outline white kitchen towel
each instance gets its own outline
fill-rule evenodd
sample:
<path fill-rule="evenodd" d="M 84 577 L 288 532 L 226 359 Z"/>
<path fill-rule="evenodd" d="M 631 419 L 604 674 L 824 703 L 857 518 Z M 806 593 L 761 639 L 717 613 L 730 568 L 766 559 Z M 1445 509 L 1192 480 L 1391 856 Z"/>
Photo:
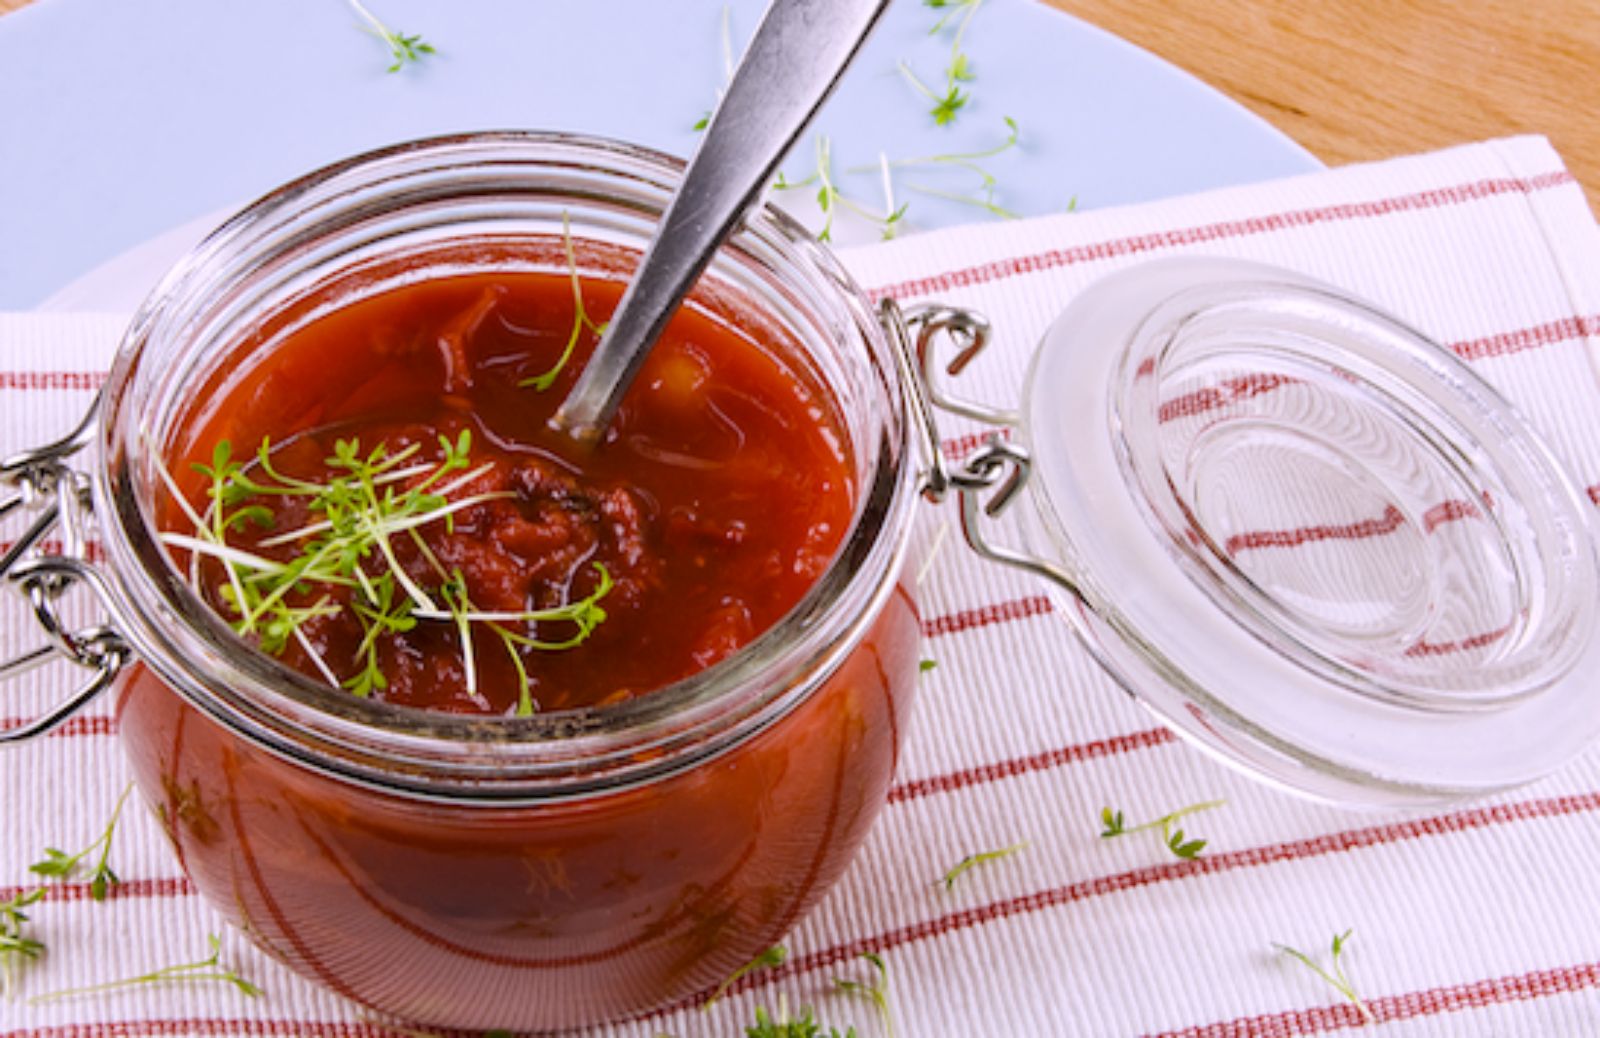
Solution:
<path fill-rule="evenodd" d="M 834 984 L 876 976 L 862 952 L 882 956 L 888 1018 L 898 1037 L 1079 1035 L 1288 1036 L 1363 1029 L 1386 1035 L 1600 1035 L 1600 750 L 1532 786 L 1459 808 L 1395 815 L 1350 812 L 1299 800 L 1234 773 L 1176 739 L 1118 690 L 1074 641 L 1040 585 L 979 560 L 949 533 L 953 512 L 927 507 L 916 532 L 931 558 L 919 586 L 929 660 L 899 776 L 875 829 L 845 879 L 788 938 L 786 963 L 747 975 L 709 1012 L 689 1005 L 594 1032 L 613 1037 L 742 1035 L 759 1007 L 811 1007 L 819 1021 L 867 1037 L 891 1033 L 875 1005 Z M 1595 352 L 1600 343 L 1600 231 L 1577 183 L 1543 139 L 1522 137 L 1126 208 L 930 232 L 844 254 L 868 294 L 973 307 L 993 319 L 997 343 L 969 377 L 979 398 L 1014 400 L 1033 345 L 1064 305 L 1098 277 L 1152 257 L 1178 253 L 1241 257 L 1290 267 L 1367 297 L 1446 344 L 1524 409 L 1592 502 L 1600 502 L 1600 401 Z M 407 1033 L 288 973 L 220 923 L 186 882 L 147 812 L 131 808 L 119 826 L 110 859 L 122 881 L 103 903 L 91 900 L 85 875 L 48 883 L 25 928 L 47 947 L 37 961 L 17 961 L 11 1000 L 0 1000 L 2 1038 L 132 1038 L 139 1035 L 370 1038 Z M 41 884 L 27 869 L 49 845 L 75 850 L 95 839 L 128 780 L 105 701 L 46 739 L 0 752 L 0 903 Z M 117 317 L 0 316 L 0 453 L 8 454 L 68 429 L 88 403 L 117 339 Z M 221 961 L 264 989 L 257 999 L 219 982 L 167 983 L 37 1005 L 29 997 L 205 957 L 210 933 L 221 936 Z M 1102 807 L 1122 812 L 1128 827 L 1216 800 L 1177 824 L 1205 846 L 1192 860 L 1176 857 L 1156 830 L 1102 839 Z M 71 676 L 42 673 L 0 685 L 0 727 L 18 724 L 64 688 Z M 1332 939 L 1343 934 L 1341 968 L 1359 1006 L 1282 947 L 1333 971 Z M 969 854 L 1014 848 L 944 884 L 939 878 Z M 7 648 L 35 642 L 17 620 L 0 629 Z M 945 435 L 958 439 L 982 427 L 950 421 Z"/>

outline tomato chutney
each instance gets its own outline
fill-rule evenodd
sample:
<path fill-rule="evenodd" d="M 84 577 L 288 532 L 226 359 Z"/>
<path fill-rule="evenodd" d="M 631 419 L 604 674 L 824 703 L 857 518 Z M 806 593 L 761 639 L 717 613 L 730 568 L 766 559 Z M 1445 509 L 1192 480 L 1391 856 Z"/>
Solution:
<path fill-rule="evenodd" d="M 757 213 L 715 259 L 597 448 L 578 450 L 545 427 L 608 316 L 679 173 L 674 161 L 627 146 L 555 135 L 488 134 L 421 142 L 350 160 L 278 190 L 225 225 L 178 267 L 137 317 L 107 386 L 99 514 L 137 663 L 119 679 L 119 729 L 138 781 L 199 892 L 263 947 L 302 974 L 368 1007 L 431 1027 L 557 1029 L 644 1015 L 697 1000 L 793 927 L 845 868 L 887 795 L 915 684 L 919 621 L 902 573 L 915 488 L 894 356 L 870 309 L 831 256 L 775 210 Z"/>

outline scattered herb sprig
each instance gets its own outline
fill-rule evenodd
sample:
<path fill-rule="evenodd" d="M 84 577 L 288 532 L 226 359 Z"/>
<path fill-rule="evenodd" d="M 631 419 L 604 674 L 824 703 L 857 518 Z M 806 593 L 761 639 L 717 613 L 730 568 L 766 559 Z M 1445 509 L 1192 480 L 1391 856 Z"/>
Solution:
<path fill-rule="evenodd" d="M 966 33 L 983 0 L 924 0 L 927 7 L 943 12 L 930 30 L 930 35 L 937 35 L 954 22 L 955 27 L 948 59 L 944 68 L 942 90 L 931 88 L 920 79 L 904 60 L 899 63 L 900 72 L 914 88 L 932 103 L 930 114 L 937 125 L 949 125 L 970 99 L 970 90 L 962 87 L 975 79 L 973 64 L 963 45 Z"/>
<path fill-rule="evenodd" d="M 789 180 L 780 171 L 772 186 L 774 191 L 792 191 L 816 186 L 815 198 L 825 221 L 815 236 L 820 241 L 831 242 L 834 221 L 839 212 L 848 210 L 877 226 L 885 239 L 893 239 L 906 213 L 908 205 L 894 206 L 887 159 L 883 159 L 880 168 L 884 170 L 886 198 L 885 211 L 879 213 L 845 195 L 838 186 L 832 170 L 831 139 L 819 133 L 814 140 L 815 164 L 812 173 L 800 180 Z"/>
<path fill-rule="evenodd" d="M 1326 969 L 1306 954 L 1292 947 L 1275 943 L 1274 947 L 1298 961 L 1326 982 L 1357 1008 L 1366 1023 L 1376 1023 L 1376 1017 L 1363 999 L 1359 996 L 1344 970 L 1342 960 L 1344 950 L 1353 932 L 1348 929 L 1332 938 L 1330 968 Z"/>
<path fill-rule="evenodd" d="M 515 657 L 518 647 L 561 651 L 583 642 L 607 616 L 600 602 L 614 585 L 604 566 L 595 562 L 598 586 L 585 598 L 552 608 L 511 612 L 484 612 L 471 605 L 460 569 L 446 569 L 418 531 L 434 523 L 450 524 L 455 513 L 482 503 L 515 496 L 510 490 L 461 494 L 492 466 L 470 466 L 471 432 L 463 430 L 455 441 L 440 435 L 441 459 L 434 463 L 418 462 L 419 443 L 391 453 L 384 443 L 364 452 L 358 439 L 339 440 L 325 463 L 334 473 L 325 483 L 287 475 L 274 467 L 270 440 L 264 438 L 256 453 L 254 473 L 233 457 L 228 440 L 216 443 L 210 463 L 193 466 L 209 480 L 206 512 L 196 512 L 167 473 L 168 488 L 195 527 L 195 534 L 162 533 L 164 543 L 191 552 L 191 581 L 200 586 L 200 558 L 209 557 L 221 566 L 225 578 L 218 591 L 239 634 L 256 636 L 263 651 L 279 655 L 293 638 L 331 684 L 363 697 L 388 685 L 379 663 L 378 644 L 383 635 L 403 633 L 423 621 L 451 624 L 461 635 L 467 692 L 476 697 L 479 688 L 471 641 L 474 624 L 486 625 Z M 334 590 L 344 590 L 365 633 L 357 647 L 360 669 L 340 680 L 301 631 L 306 621 L 338 610 L 331 597 Z M 304 525 L 260 540 L 263 549 L 294 544 L 299 553 L 286 562 L 230 545 L 229 536 L 247 523 L 271 529 L 277 517 L 261 500 L 300 498 L 312 518 Z M 400 565 L 393 541 L 407 536 L 439 580 L 432 595 Z M 571 624 L 573 634 L 559 641 L 543 640 L 507 625 Z M 523 686 L 517 713 L 526 717 L 534 708 L 519 657 Z"/>
<path fill-rule="evenodd" d="M 1226 801 L 1218 799 L 1189 805 L 1162 816 L 1154 820 L 1131 827 L 1127 825 L 1122 811 L 1106 807 L 1102 808 L 1100 818 L 1103 828 L 1099 835 L 1104 840 L 1128 834 L 1159 829 L 1164 843 L 1173 854 L 1180 859 L 1191 860 L 1197 857 L 1208 843 L 1205 839 L 1187 838 L 1184 831 L 1176 826 L 1178 820 L 1189 815 L 1223 806 Z"/>
<path fill-rule="evenodd" d="M 589 317 L 584 301 L 568 214 L 563 212 L 562 218 L 563 232 L 563 245 L 567 261 L 574 302 L 574 322 L 565 346 L 557 361 L 543 373 L 522 380 L 517 384 L 522 387 L 531 387 L 540 392 L 548 390 L 568 363 L 584 331 L 588 331 L 598 338 L 604 334 L 608 323 L 596 323 Z"/>
<path fill-rule="evenodd" d="M 123 808 L 133 789 L 132 782 L 123 791 L 116 803 L 108 822 L 98 838 L 77 853 L 69 855 L 55 847 L 45 847 L 45 858 L 30 865 L 30 872 L 52 878 L 65 878 L 75 873 L 84 859 L 94 852 L 99 852 L 92 871 L 90 881 L 90 895 L 94 901 L 105 901 L 110 885 L 117 883 L 119 879 L 108 863 L 114 835 Z"/>
<path fill-rule="evenodd" d="M 423 40 L 420 35 L 406 35 L 390 29 L 380 20 L 359 0 L 347 0 L 350 5 L 364 23 L 364 28 L 382 41 L 388 46 L 393 63 L 386 70 L 391 73 L 398 72 L 406 64 L 420 62 L 424 56 L 436 54 L 435 48 Z"/>
<path fill-rule="evenodd" d="M 944 886 L 946 890 L 953 890 L 956 883 L 964 874 L 977 867 L 1009 857 L 1027 848 L 1028 844 L 1024 841 L 1002 848 L 968 854 L 943 874 L 938 882 Z"/>
<path fill-rule="evenodd" d="M 16 892 L 8 899 L 0 903 L 0 996 L 10 998 L 13 994 L 16 977 L 24 961 L 37 960 L 45 949 L 45 944 L 26 933 L 29 915 L 23 910 L 41 900 L 45 892 L 43 886 L 30 890 Z"/>
<path fill-rule="evenodd" d="M 865 999 L 873 1004 L 883 1021 L 885 1033 L 889 1038 L 895 1038 L 894 1020 L 888 998 L 888 972 L 886 963 L 882 956 L 875 952 L 865 952 L 857 956 L 873 966 L 874 974 L 871 982 L 863 982 L 846 978 L 834 978 L 834 986 L 837 991 L 844 994 Z"/>
<path fill-rule="evenodd" d="M 778 966 L 787 961 L 788 955 L 786 947 L 780 943 L 769 947 L 735 970 L 717 986 L 711 995 L 702 1005 L 702 1010 L 708 1010 L 718 1002 L 736 982 L 745 976 L 753 972 Z"/>
<path fill-rule="evenodd" d="M 809 1006 L 802 1007 L 797 1017 L 790 1016 L 784 999 L 780 996 L 776 1016 L 770 1015 L 764 1006 L 755 1008 L 755 1024 L 745 1026 L 745 1038 L 858 1038 L 854 1026 L 843 1032 L 831 1027 L 824 1031 L 823 1026 L 815 1019 L 813 1009 Z"/>
<path fill-rule="evenodd" d="M 933 103 L 929 111 L 937 125 L 947 125 L 954 121 L 957 114 L 965 105 L 968 99 L 967 93 L 961 89 L 956 81 L 950 81 L 942 94 L 926 85 L 903 59 L 898 65 L 899 70 L 904 78 L 920 93 Z"/>
<path fill-rule="evenodd" d="M 974 207 L 1002 219 L 1018 219 L 1018 214 L 1000 205 L 997 200 L 998 179 L 984 164 L 987 160 L 997 157 L 1019 145 L 1021 131 L 1015 120 L 1007 116 L 1002 118 L 1007 130 L 1006 136 L 996 145 L 975 151 L 927 155 L 885 162 L 885 177 L 893 170 L 936 169 L 956 169 L 977 176 L 977 187 L 969 194 L 942 190 L 926 185 L 907 183 L 909 189 L 923 195 L 940 198 Z M 871 167 L 852 167 L 848 172 L 862 172 Z"/>
<path fill-rule="evenodd" d="M 39 1004 L 110 991 L 181 982 L 216 982 L 229 984 L 248 997 L 259 997 L 263 990 L 244 978 L 231 968 L 225 967 L 220 963 L 221 941 L 217 935 L 209 934 L 210 955 L 197 961 L 164 967 L 136 976 L 94 985 L 65 989 L 38 996 L 29 1000 L 31 1004 Z"/>
<path fill-rule="evenodd" d="M 823 220 L 816 237 L 825 242 L 831 241 L 837 216 L 847 211 L 876 226 L 883 240 L 894 239 L 905 224 L 910 203 L 896 201 L 895 176 L 910 169 L 958 169 L 977 176 L 977 186 L 969 192 L 911 183 L 905 185 L 911 192 L 974 207 L 1001 219 L 1016 219 L 1017 215 L 998 201 L 998 179 L 982 162 L 1016 146 L 1020 132 L 1014 119 L 1003 119 L 1009 132 L 1000 144 L 979 151 L 894 159 L 883 153 L 872 166 L 850 167 L 846 172 L 877 171 L 881 176 L 884 203 L 881 211 L 844 194 L 833 171 L 831 139 L 821 133 L 813 136 L 814 167 L 805 177 L 792 179 L 780 171 L 770 187 L 779 193 L 811 188 Z M 954 26 L 948 60 L 943 71 L 943 92 L 928 87 L 905 60 L 897 64 L 902 75 L 934 104 L 931 110 L 937 124 L 948 124 L 967 103 L 969 91 L 963 85 L 974 80 L 973 62 L 965 47 L 966 33 L 983 0 L 925 0 L 925 5 L 941 13 L 929 32 L 935 36 Z M 723 6 L 722 43 L 725 82 L 732 76 L 732 55 L 727 6 Z M 706 128 L 712 114 L 708 111 L 693 125 L 696 132 Z"/>
<path fill-rule="evenodd" d="M 881 212 L 844 194 L 832 169 L 832 141 L 825 135 L 817 135 L 814 142 L 815 163 L 811 174 L 793 181 L 780 172 L 772 185 L 773 190 L 783 192 L 815 187 L 815 200 L 824 218 L 816 237 L 823 242 L 831 241 L 836 217 L 845 210 L 876 226 L 884 240 L 895 238 L 905 222 L 911 203 L 896 203 L 893 180 L 897 174 L 919 169 L 926 171 L 956 170 L 976 177 L 976 184 L 969 192 L 946 190 L 922 183 L 908 183 L 904 186 L 918 194 L 970 206 L 1001 219 L 1017 219 L 1019 215 L 998 202 L 999 179 L 984 163 L 1019 145 L 1020 128 L 1013 118 L 1005 117 L 1006 135 L 997 145 L 975 151 L 928 155 L 896 160 L 882 154 L 875 165 L 848 167 L 846 173 L 880 172 L 885 204 Z"/>

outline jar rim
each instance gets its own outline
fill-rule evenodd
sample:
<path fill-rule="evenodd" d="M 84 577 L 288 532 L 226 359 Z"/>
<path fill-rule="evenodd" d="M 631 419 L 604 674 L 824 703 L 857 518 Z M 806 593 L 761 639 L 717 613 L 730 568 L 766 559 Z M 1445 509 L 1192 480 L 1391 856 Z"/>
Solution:
<path fill-rule="evenodd" d="M 371 702 L 325 686 L 246 644 L 199 598 L 159 542 L 151 504 L 149 464 L 161 465 L 157 424 L 143 412 L 162 373 L 149 355 L 170 337 L 191 335 L 220 306 L 241 307 L 252 287 L 238 288 L 264 258 L 305 251 L 320 235 L 346 233 L 393 205 L 399 213 L 461 194 L 521 200 L 559 196 L 609 204 L 656 216 L 682 173 L 682 160 L 621 141 L 568 133 L 500 131 L 422 138 L 344 159 L 281 186 L 234 215 L 178 262 L 134 316 L 101 395 L 94 493 L 112 579 L 117 620 L 142 660 L 208 716 L 277 754 L 320 772 L 413 797 L 480 800 L 500 804 L 560 798 L 660 778 L 740 743 L 800 703 L 861 639 L 893 587 L 908 540 L 913 494 L 903 393 L 887 340 L 859 288 L 836 258 L 796 222 L 768 203 L 751 213 L 717 255 L 708 277 L 756 253 L 811 305 L 831 307 L 832 330 L 855 355 L 856 380 L 888 401 L 871 409 L 880 429 L 849 428 L 861 476 L 854 521 L 828 568 L 790 613 L 715 666 L 624 703 L 505 719 L 455 715 Z"/>

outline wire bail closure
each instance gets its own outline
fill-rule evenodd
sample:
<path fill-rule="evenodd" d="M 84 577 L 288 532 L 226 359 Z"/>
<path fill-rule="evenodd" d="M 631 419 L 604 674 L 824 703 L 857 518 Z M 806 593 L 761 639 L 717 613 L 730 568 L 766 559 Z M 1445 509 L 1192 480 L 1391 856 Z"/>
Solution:
<path fill-rule="evenodd" d="M 1078 597 L 1077 583 L 1068 572 L 1050 561 L 992 542 L 983 531 L 984 521 L 1001 518 L 1026 486 L 1034 469 L 1030 452 L 997 429 L 988 433 L 979 447 L 954 468 L 942 449 L 935 410 L 1010 429 L 1021 428 L 1020 413 L 949 394 L 942 386 L 942 375 L 959 376 L 991 339 L 991 326 L 986 317 L 973 311 L 937 303 L 924 304 L 903 312 L 893 299 L 885 298 L 879 305 L 880 321 L 890 338 L 907 388 L 910 409 L 924 463 L 921 492 L 930 503 L 943 503 L 952 488 L 959 494 L 963 536 L 970 548 L 981 557 L 1042 576 Z M 953 358 L 940 369 L 940 341 L 947 341 L 954 351 Z"/>
<path fill-rule="evenodd" d="M 93 523 L 88 474 L 69 466 L 66 460 L 84 449 L 92 439 L 98 400 L 72 432 L 54 443 L 20 453 L 0 463 L 0 522 L 27 517 L 27 526 L 0 556 L 0 581 L 23 597 L 45 637 L 45 643 L 0 661 L 0 681 L 18 677 L 62 658 L 89 672 L 84 681 L 60 703 L 22 725 L 0 730 L 0 746 L 17 744 L 48 733 L 108 688 L 132 655 L 129 645 L 108 621 L 73 628 L 60 609 L 69 590 L 82 583 L 110 614 L 111 597 L 102 575 L 90 564 L 88 535 Z M 45 540 L 52 531 L 58 532 L 58 551 Z"/>

